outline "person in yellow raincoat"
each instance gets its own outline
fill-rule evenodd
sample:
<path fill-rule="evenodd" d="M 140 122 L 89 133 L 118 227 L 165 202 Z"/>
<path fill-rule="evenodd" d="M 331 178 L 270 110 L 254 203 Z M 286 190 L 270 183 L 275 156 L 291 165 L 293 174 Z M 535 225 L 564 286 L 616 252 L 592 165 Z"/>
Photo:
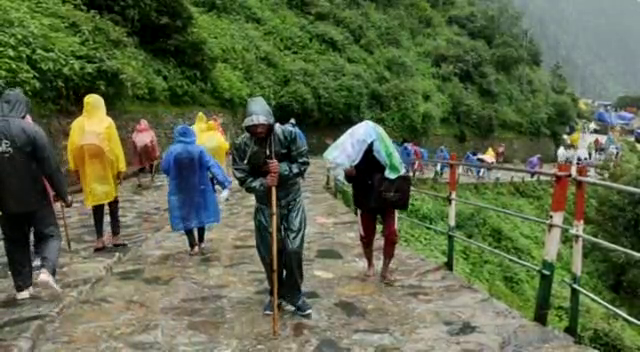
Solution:
<path fill-rule="evenodd" d="M 198 144 L 204 147 L 210 155 L 212 157 L 224 168 L 226 163 L 226 155 L 230 148 L 229 144 L 224 137 L 219 131 L 217 124 L 213 121 L 209 121 L 203 131 L 201 131 L 200 140 Z"/>
<path fill-rule="evenodd" d="M 108 204 L 111 226 L 113 247 L 124 247 L 128 245 L 120 240 L 119 202 L 117 195 L 117 188 L 126 169 L 126 164 L 122 145 L 114 122 L 107 114 L 105 103 L 101 97 L 95 94 L 89 94 L 84 99 L 84 107 L 82 115 L 75 119 L 71 126 L 67 149 L 69 169 L 75 173 L 82 186 L 86 206 L 92 208 L 93 217 L 97 240 L 93 252 L 99 252 L 106 249 L 104 238 L 104 212 L 105 204 Z"/>
<path fill-rule="evenodd" d="M 207 128 L 207 118 L 204 113 L 200 112 L 199 112 L 196 117 L 195 123 L 191 126 L 194 131 L 196 135 L 196 144 L 201 145 L 202 132 Z"/>
<path fill-rule="evenodd" d="M 496 154 L 494 151 L 492 147 L 489 147 L 486 152 L 482 155 L 477 155 L 477 160 L 484 163 L 491 164 L 495 164 L 496 162 Z M 490 178 L 488 170 L 486 168 L 482 168 L 484 169 L 481 169 L 478 176 L 483 177 Z"/>

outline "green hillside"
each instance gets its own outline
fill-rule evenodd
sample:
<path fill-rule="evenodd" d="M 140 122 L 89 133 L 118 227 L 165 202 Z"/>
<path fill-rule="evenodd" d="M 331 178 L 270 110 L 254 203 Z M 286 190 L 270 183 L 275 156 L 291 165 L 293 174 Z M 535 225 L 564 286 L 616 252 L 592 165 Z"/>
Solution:
<path fill-rule="evenodd" d="M 366 117 L 381 121 L 395 133 L 411 138 L 445 130 L 463 140 L 469 136 L 488 136 L 498 133 L 556 137 L 565 125 L 575 117 L 575 101 L 559 71 L 548 75 L 540 67 L 541 55 L 536 45 L 525 37 L 517 13 L 502 1 L 444 0 L 271 0 L 26 0 L 22 1 L 0 0 L 4 10 L 0 17 L 0 82 L 4 87 L 19 86 L 26 90 L 41 110 L 66 111 L 77 108 L 84 93 L 95 92 L 104 95 L 111 107 L 140 102 L 155 104 L 216 106 L 238 112 L 249 94 L 262 94 L 271 102 L 278 117 L 284 119 L 295 117 L 308 126 L 346 125 Z"/>

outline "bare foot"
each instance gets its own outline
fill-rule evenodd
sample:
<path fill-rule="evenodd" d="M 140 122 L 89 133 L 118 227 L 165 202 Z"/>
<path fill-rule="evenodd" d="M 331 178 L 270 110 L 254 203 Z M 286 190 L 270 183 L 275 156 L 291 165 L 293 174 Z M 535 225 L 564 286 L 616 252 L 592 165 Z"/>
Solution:
<path fill-rule="evenodd" d="M 364 276 L 367 278 L 370 278 L 374 276 L 375 274 L 375 267 L 373 266 L 369 266 L 365 272 Z"/>
<path fill-rule="evenodd" d="M 382 271 L 380 277 L 381 282 L 387 285 L 393 285 L 395 282 L 395 277 L 391 274 L 390 270 L 387 269 Z"/>
<path fill-rule="evenodd" d="M 189 253 L 190 256 L 194 256 L 198 255 L 200 251 L 199 252 L 199 247 L 197 246 L 193 248 Z"/>
<path fill-rule="evenodd" d="M 99 239 L 96 242 L 95 246 L 94 244 L 94 252 L 100 252 L 105 250 L 106 248 L 105 242 L 104 239 Z"/>

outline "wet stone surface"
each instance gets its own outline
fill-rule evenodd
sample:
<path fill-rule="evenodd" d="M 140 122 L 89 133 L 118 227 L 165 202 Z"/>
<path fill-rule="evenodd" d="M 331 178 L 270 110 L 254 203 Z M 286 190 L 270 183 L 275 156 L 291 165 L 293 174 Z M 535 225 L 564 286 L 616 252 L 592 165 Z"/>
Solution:
<path fill-rule="evenodd" d="M 252 219 L 253 203 L 251 196 L 235 189 L 228 202 L 223 205 L 222 223 L 208 230 L 205 254 L 197 257 L 188 256 L 185 235 L 170 232 L 167 225 L 165 186 L 141 193 L 147 202 L 134 203 L 134 197 L 120 203 L 136 214 L 129 219 L 136 241 L 125 258 L 113 266 L 112 270 L 88 292 L 74 300 L 47 328 L 34 348 L 38 351 L 380 351 L 564 351 L 572 346 L 568 337 L 540 327 L 435 265 L 404 249 L 399 249 L 395 261 L 397 281 L 396 286 L 385 286 L 377 281 L 363 279 L 364 264 L 359 246 L 357 223 L 352 212 L 330 196 L 323 188 L 325 172 L 320 161 L 315 161 L 304 183 L 309 226 L 305 248 L 305 291 L 314 311 L 311 319 L 297 317 L 287 310 L 281 312 L 278 340 L 271 337 L 271 318 L 262 316 L 262 307 L 267 297 L 266 280 L 255 251 Z M 89 253 L 92 237 L 90 213 L 78 217 L 71 236 L 84 238 L 73 253 L 62 253 L 64 258 L 95 264 L 99 259 Z M 44 298 L 27 303 L 29 314 L 37 315 L 37 308 L 59 300 Z M 69 262 L 66 266 L 67 274 L 60 274 L 64 286 L 75 278 L 68 276 L 75 264 Z M 93 274 L 79 266 L 72 272 L 79 277 Z M 6 333 L 3 328 L 1 338 L 6 339 L 21 335 L 21 331 Z M 381 261 L 381 240 L 376 244 L 376 260 Z M 1 308 L 16 313 L 20 308 Z M 154 225 L 143 229 L 145 220 Z"/>
<path fill-rule="evenodd" d="M 33 298 L 27 301 L 18 302 L 13 298 L 14 292 L 2 241 L 0 241 L 0 313 L 0 351 L 10 346 L 20 336 L 32 338 L 40 332 L 36 325 L 43 323 L 47 317 L 55 319 L 59 310 L 66 308 L 76 299 L 89 291 L 94 283 L 107 275 L 115 263 L 128 255 L 130 248 L 117 249 L 111 248 L 95 255 L 92 250 L 95 239 L 91 210 L 85 208 L 80 195 L 76 195 L 74 207 L 65 211 L 72 248 L 71 253 L 67 248 L 60 208 L 56 206 L 57 215 L 63 240 L 57 274 L 58 282 L 63 290 L 63 295 L 56 295 L 49 292 L 36 290 Z M 162 211 L 167 201 L 158 201 L 166 198 L 165 181 L 161 178 L 157 178 L 154 185 L 149 184 L 143 189 L 138 189 L 134 180 L 125 182 L 120 191 L 121 237 L 133 247 L 138 246 L 146 239 L 165 227 L 167 223 L 166 211 Z M 110 237 L 109 216 L 105 210 L 105 235 Z"/>

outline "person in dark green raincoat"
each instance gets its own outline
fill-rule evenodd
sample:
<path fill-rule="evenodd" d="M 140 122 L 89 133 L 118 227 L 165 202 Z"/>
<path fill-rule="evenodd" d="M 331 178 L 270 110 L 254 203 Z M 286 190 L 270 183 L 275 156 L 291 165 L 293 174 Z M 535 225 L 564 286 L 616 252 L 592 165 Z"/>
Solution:
<path fill-rule="evenodd" d="M 297 314 L 304 316 L 311 315 L 311 307 L 303 296 L 301 286 L 303 282 L 303 256 L 304 240 L 307 223 L 300 182 L 309 167 L 308 149 L 306 143 L 300 139 L 299 135 L 293 127 L 276 124 L 271 109 L 262 97 L 256 97 L 248 100 L 243 128 L 247 131 L 235 141 L 232 151 L 233 160 L 232 165 L 234 175 L 242 188 L 255 196 L 256 204 L 254 216 L 256 247 L 267 277 L 270 289 L 272 287 L 271 266 L 271 202 L 270 187 L 277 186 L 278 226 L 278 294 L 279 304 L 287 303 L 294 307 Z M 265 315 L 273 314 L 271 295 L 264 308 Z"/>

